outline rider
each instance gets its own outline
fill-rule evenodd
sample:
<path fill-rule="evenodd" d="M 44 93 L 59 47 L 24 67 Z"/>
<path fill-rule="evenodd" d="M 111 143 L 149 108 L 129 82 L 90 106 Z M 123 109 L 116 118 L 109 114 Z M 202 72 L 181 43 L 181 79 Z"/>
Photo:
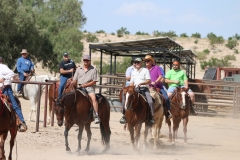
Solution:
<path fill-rule="evenodd" d="M 171 118 L 170 106 L 170 102 L 167 94 L 163 87 L 162 82 L 161 84 L 162 77 L 163 79 L 163 74 L 160 69 L 159 66 L 155 65 L 154 64 L 154 58 L 150 55 L 146 55 L 144 59 L 146 66 L 146 67 L 149 71 L 150 72 L 151 80 L 150 87 L 154 87 L 159 88 L 159 89 L 161 93 L 165 99 L 166 100 L 166 104 L 168 111 L 168 113 L 167 118 Z"/>
<path fill-rule="evenodd" d="M 126 86 L 129 86 L 130 84 L 131 75 L 135 68 L 134 60 L 132 58 L 131 62 L 131 66 L 127 68 L 125 75 L 126 75 Z"/>
<path fill-rule="evenodd" d="M 17 103 L 13 94 L 12 88 L 11 83 L 12 85 L 12 80 L 10 79 L 14 76 L 14 72 L 8 68 L 9 67 L 3 64 L 2 63 L 2 57 L 0 57 L 0 87 L 2 90 L 3 94 L 4 94 L 10 98 L 12 105 L 13 108 L 17 115 L 20 120 L 20 125 L 19 127 L 21 132 L 25 132 L 27 130 L 27 126 L 24 120 L 24 118 L 22 112 Z"/>
<path fill-rule="evenodd" d="M 58 100 L 60 100 L 62 96 L 63 91 L 67 81 L 69 78 L 73 77 L 74 72 L 76 68 L 76 66 L 73 60 L 69 59 L 69 56 L 67 52 L 66 52 L 64 53 L 63 54 L 63 59 L 59 65 L 60 75 L 60 84 L 58 90 Z"/>
<path fill-rule="evenodd" d="M 99 80 L 97 69 L 92 66 L 91 63 L 91 59 L 89 55 L 84 55 L 82 58 L 84 64 L 83 67 L 81 67 L 77 68 L 76 72 L 73 78 L 73 83 L 76 84 L 77 82 L 78 86 L 78 87 L 86 89 L 87 92 L 92 101 L 93 107 L 96 114 L 95 118 L 94 119 L 95 124 L 96 124 L 100 123 L 100 119 L 98 115 L 98 104 L 96 99 L 95 90 L 96 81 L 97 83 Z"/>
<path fill-rule="evenodd" d="M 17 69 L 19 76 L 19 77 L 21 81 L 25 81 L 26 77 L 28 77 L 30 74 L 31 71 L 32 73 L 36 70 L 34 70 L 34 65 L 30 59 L 30 58 L 27 57 L 29 53 L 28 52 L 26 49 L 22 49 L 21 53 L 22 57 L 18 58 L 17 63 Z M 22 89 L 24 84 L 20 83 L 18 83 L 17 92 L 19 94 L 17 94 L 19 97 L 22 92 Z"/>
<path fill-rule="evenodd" d="M 169 84 L 169 87 L 167 91 L 168 97 L 170 97 L 173 93 L 177 86 L 178 87 L 184 88 L 182 87 L 188 88 L 188 79 L 185 73 L 180 68 L 180 62 L 176 60 L 172 63 L 173 69 L 169 70 L 166 74 L 165 79 L 166 77 L 165 82 Z M 198 113 L 194 110 L 193 105 L 193 104 L 195 101 L 195 99 L 193 91 L 190 89 L 189 88 L 188 93 L 189 95 L 192 103 L 191 104 L 190 111 L 193 115 L 197 115 Z"/>
<path fill-rule="evenodd" d="M 153 118 L 154 112 L 153 103 L 152 98 L 149 92 L 148 85 L 149 83 L 150 85 L 150 71 L 149 73 L 148 69 L 142 67 L 142 59 L 140 58 L 136 58 L 134 61 L 136 69 L 132 72 L 132 74 L 130 82 L 130 86 L 135 86 L 137 88 L 138 86 L 140 90 L 144 90 L 147 100 L 151 110 L 151 115 L 149 119 L 149 123 L 153 124 L 154 122 L 154 116 Z M 126 118 L 124 114 L 123 116 L 120 120 L 120 123 L 125 124 L 126 122 Z M 124 98 L 122 101 L 123 105 L 125 102 Z M 123 108 L 124 110 L 124 107 Z"/>

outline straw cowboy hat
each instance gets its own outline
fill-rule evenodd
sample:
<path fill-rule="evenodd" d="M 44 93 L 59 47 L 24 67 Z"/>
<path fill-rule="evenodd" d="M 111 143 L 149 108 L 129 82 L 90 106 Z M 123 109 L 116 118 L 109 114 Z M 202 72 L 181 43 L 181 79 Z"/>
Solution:
<path fill-rule="evenodd" d="M 26 49 L 22 49 L 21 53 L 20 51 L 21 54 L 25 53 L 29 54 L 28 53 Z"/>
<path fill-rule="evenodd" d="M 144 61 L 151 60 L 153 62 L 154 62 L 154 58 L 150 55 L 146 55 L 145 58 L 143 58 Z"/>

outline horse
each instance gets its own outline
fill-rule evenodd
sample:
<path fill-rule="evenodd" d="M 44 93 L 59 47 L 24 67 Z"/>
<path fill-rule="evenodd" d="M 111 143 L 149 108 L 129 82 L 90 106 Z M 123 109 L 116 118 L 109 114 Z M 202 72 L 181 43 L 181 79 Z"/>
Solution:
<path fill-rule="evenodd" d="M 148 121 L 150 114 L 150 108 L 147 103 L 145 98 L 137 92 L 135 91 L 134 86 L 127 86 L 122 89 L 119 96 L 120 102 L 122 102 L 122 92 L 124 95 L 125 100 L 125 104 L 124 104 L 126 120 L 130 134 L 132 144 L 135 151 L 139 151 L 139 145 L 140 133 L 142 125 L 142 123 L 145 123 L 145 134 L 147 134 L 147 130 L 152 126 L 148 123 Z M 134 136 L 134 129 L 136 134 L 134 138 Z"/>
<path fill-rule="evenodd" d="M 39 98 L 41 98 L 41 94 L 39 97 L 38 93 L 39 89 L 39 85 L 33 84 L 25 84 L 23 88 L 23 98 L 27 100 L 30 100 L 31 104 L 31 107 L 30 112 L 28 116 L 28 121 L 31 121 L 32 114 L 34 114 L 34 121 L 36 121 L 36 106 L 38 102 Z M 33 77 L 29 80 L 32 81 L 41 82 L 45 82 L 47 80 L 55 80 L 55 77 L 53 77 L 46 75 L 39 75 L 35 76 L 31 76 Z M 16 95 L 17 91 L 17 87 L 18 85 L 17 83 L 13 83 L 12 85 L 13 91 Z M 45 88 L 45 87 L 43 84 L 41 87 L 42 92 Z"/>
<path fill-rule="evenodd" d="M 187 92 L 188 90 L 188 88 L 176 88 L 175 92 L 173 94 L 171 98 L 170 96 L 170 110 L 172 114 L 173 130 L 173 134 L 172 136 L 171 127 L 171 121 L 168 119 L 167 121 L 169 129 L 169 141 L 175 143 L 177 140 L 177 133 L 181 120 L 183 120 L 183 126 L 184 138 L 184 142 L 187 143 L 187 129 L 188 117 L 190 110 L 191 101 L 189 96 Z"/>
<path fill-rule="evenodd" d="M 93 121 L 93 108 L 91 102 L 88 97 L 88 96 L 84 91 L 77 89 L 76 88 L 72 82 L 73 81 L 68 81 L 66 86 L 65 87 L 61 101 L 61 104 L 57 103 L 56 103 L 54 107 L 55 113 L 57 120 L 57 124 L 60 126 L 64 125 L 63 124 L 63 120 L 65 117 L 65 131 L 64 131 L 66 151 L 71 151 L 69 147 L 68 138 L 68 133 L 71 128 L 74 124 L 77 124 L 79 128 L 78 139 L 78 148 L 76 152 L 79 153 L 81 149 L 81 145 L 82 133 L 84 128 L 84 126 L 87 133 L 88 141 L 87 140 L 87 145 L 84 151 L 88 152 L 89 151 L 91 136 L 92 134 L 90 126 Z M 110 149 L 110 136 L 111 134 L 109 120 L 110 122 L 110 105 L 107 99 L 103 96 L 100 97 L 101 101 L 102 102 L 98 103 L 99 109 L 98 114 L 101 120 L 100 125 L 101 136 L 102 144 L 106 146 L 102 152 L 104 153 Z"/>
<path fill-rule="evenodd" d="M 8 160 L 12 160 L 12 151 L 14 144 L 15 139 L 17 135 L 17 123 L 19 123 L 19 121 L 16 117 L 15 113 L 13 109 L 8 102 L 11 101 L 5 95 L 0 92 L 0 98 L 1 96 L 0 105 L 0 158 L 1 160 L 5 160 L 6 159 L 5 155 L 4 144 L 8 134 L 8 130 L 9 131 L 11 136 L 10 141 L 10 150 L 8 158 Z M 15 97 L 20 108 L 20 101 Z"/>

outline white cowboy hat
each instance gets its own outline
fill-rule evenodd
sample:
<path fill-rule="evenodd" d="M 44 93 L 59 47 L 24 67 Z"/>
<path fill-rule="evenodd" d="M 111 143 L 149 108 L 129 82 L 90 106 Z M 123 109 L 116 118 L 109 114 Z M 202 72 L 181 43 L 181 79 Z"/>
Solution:
<path fill-rule="evenodd" d="M 21 54 L 25 53 L 29 54 L 28 53 L 26 49 L 22 49 L 21 53 L 20 51 Z"/>

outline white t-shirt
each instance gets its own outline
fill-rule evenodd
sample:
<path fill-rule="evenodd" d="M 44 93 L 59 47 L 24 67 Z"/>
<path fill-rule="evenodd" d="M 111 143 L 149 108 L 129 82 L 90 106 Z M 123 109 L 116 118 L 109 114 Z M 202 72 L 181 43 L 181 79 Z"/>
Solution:
<path fill-rule="evenodd" d="M 131 80 L 130 78 L 130 83 L 133 83 L 136 88 L 140 83 L 147 81 L 145 80 L 150 80 L 151 78 L 150 79 L 150 74 L 149 70 L 145 68 L 141 68 L 140 70 L 134 69 L 134 71 L 132 73 Z M 150 85 L 141 85 L 141 87 L 147 87 Z"/>
<path fill-rule="evenodd" d="M 6 65 L 2 64 L 0 64 L 0 79 L 3 78 L 5 78 L 4 85 L 11 85 L 12 84 L 11 81 L 12 83 L 11 79 L 14 75 L 14 72 L 7 67 Z M 0 83 L 0 87 L 4 86 L 3 85 L 3 83 Z"/>

